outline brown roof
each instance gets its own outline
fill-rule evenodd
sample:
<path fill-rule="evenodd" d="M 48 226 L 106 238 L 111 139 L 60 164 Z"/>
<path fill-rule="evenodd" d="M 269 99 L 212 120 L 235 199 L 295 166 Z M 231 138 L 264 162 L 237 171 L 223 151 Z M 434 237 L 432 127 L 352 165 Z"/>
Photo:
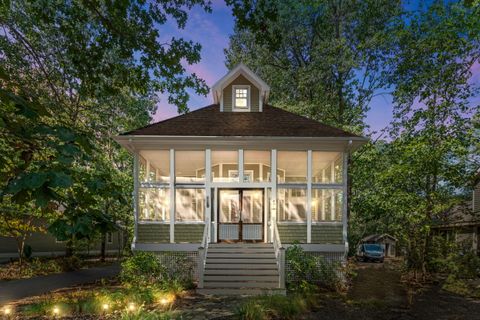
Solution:
<path fill-rule="evenodd" d="M 173 136 L 267 136 L 290 137 L 361 137 L 359 136 L 321 123 L 272 106 L 266 105 L 263 108 L 263 112 L 220 112 L 218 103 L 176 117 L 155 123 L 149 125 L 123 134 L 121 135 L 144 135 Z"/>

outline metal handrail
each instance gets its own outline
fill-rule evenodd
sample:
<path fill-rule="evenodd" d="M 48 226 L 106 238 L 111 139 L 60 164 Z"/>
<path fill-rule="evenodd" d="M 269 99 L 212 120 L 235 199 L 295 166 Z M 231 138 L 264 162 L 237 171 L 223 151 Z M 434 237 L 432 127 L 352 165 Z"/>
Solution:
<path fill-rule="evenodd" d="M 204 273 L 206 261 L 208 246 L 208 245 L 210 241 L 210 230 L 211 230 L 210 226 L 210 222 L 206 221 L 201 244 L 201 245 L 198 250 L 199 252 L 199 256 L 198 271 L 199 281 L 198 286 L 199 288 L 203 288 L 204 280 Z"/>
<path fill-rule="evenodd" d="M 285 289 L 285 248 L 282 246 L 276 222 L 274 222 L 273 225 L 273 245 L 275 252 L 276 259 L 279 272 L 279 283 L 278 285 L 280 289 Z"/>

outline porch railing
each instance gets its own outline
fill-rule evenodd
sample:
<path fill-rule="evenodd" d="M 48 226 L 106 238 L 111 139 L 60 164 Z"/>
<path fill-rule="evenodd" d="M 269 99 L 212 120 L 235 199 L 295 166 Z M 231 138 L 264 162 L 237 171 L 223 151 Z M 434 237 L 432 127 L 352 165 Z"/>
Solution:
<path fill-rule="evenodd" d="M 204 231 L 201 245 L 198 250 L 199 254 L 198 271 L 199 280 L 198 285 L 199 289 L 204 287 L 204 273 L 206 261 L 208 246 L 210 242 L 211 230 L 211 223 L 207 222 L 208 223 L 205 223 Z"/>
<path fill-rule="evenodd" d="M 278 287 L 281 289 L 285 289 L 285 271 L 286 273 L 285 266 L 285 248 L 282 246 L 276 222 L 274 222 L 273 225 L 273 244 L 275 252 L 276 259 L 279 272 L 279 282 Z"/>

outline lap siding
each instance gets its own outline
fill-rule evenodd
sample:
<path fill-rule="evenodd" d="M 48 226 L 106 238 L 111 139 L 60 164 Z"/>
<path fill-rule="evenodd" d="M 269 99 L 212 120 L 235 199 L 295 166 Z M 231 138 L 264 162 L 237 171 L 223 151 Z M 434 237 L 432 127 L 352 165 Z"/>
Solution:
<path fill-rule="evenodd" d="M 324 225 L 312 225 L 311 242 L 321 244 L 343 244 L 343 226 L 339 225 L 340 226 Z"/>
<path fill-rule="evenodd" d="M 139 224 L 137 227 L 137 242 L 142 243 L 170 243 L 170 228 L 169 224 Z"/>

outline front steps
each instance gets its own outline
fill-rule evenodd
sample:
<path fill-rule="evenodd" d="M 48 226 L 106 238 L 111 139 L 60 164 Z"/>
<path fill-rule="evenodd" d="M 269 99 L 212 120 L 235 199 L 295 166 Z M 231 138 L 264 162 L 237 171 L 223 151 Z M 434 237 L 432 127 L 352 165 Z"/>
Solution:
<path fill-rule="evenodd" d="M 204 273 L 204 287 L 196 290 L 201 294 L 224 295 L 248 295 L 271 294 L 285 294 L 285 289 L 278 288 L 279 284 L 279 273 L 273 245 L 264 243 L 256 244 L 241 243 L 229 244 L 218 243 L 220 244 L 210 244 L 208 248 Z"/>

